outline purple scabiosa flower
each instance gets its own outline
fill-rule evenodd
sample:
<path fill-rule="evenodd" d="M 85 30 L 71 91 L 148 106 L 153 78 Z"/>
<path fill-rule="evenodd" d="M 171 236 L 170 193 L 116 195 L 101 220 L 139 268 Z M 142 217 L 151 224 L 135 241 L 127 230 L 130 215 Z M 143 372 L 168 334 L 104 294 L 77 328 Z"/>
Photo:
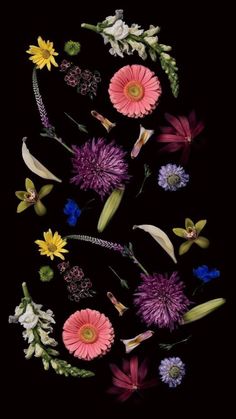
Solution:
<path fill-rule="evenodd" d="M 160 328 L 168 328 L 172 331 L 176 324 L 180 323 L 183 315 L 186 311 L 190 302 L 183 292 L 184 286 L 183 282 L 179 280 L 178 272 L 173 272 L 169 278 L 167 275 L 159 274 L 155 274 L 151 275 L 141 274 L 143 281 L 136 290 L 134 302 L 138 309 L 138 313 L 147 326 L 154 325 L 158 326 Z"/>
<path fill-rule="evenodd" d="M 169 385 L 169 387 L 173 388 L 181 384 L 183 378 L 185 374 L 185 365 L 179 357 L 172 357 L 168 358 L 163 359 L 161 363 L 159 367 L 159 371 L 161 378 L 161 380 L 165 383 Z"/>
<path fill-rule="evenodd" d="M 113 141 L 107 144 L 104 138 L 100 138 L 96 139 L 93 139 L 87 142 L 81 147 L 73 146 L 74 156 L 72 159 L 74 177 L 70 181 L 80 186 L 81 189 L 86 190 L 91 189 L 98 193 L 102 199 L 114 189 L 120 188 L 128 181 L 130 177 L 128 174 L 128 165 L 124 158 L 126 154 L 121 147 L 116 145 Z"/>
<path fill-rule="evenodd" d="M 159 172 L 158 179 L 158 185 L 162 187 L 164 190 L 175 191 L 180 188 L 185 187 L 189 181 L 189 176 L 184 170 L 181 166 L 178 166 L 174 164 L 168 164 L 166 165 L 161 167 Z"/>
<path fill-rule="evenodd" d="M 213 269 L 209 269 L 207 265 L 202 265 L 195 269 L 193 269 L 193 272 L 194 276 L 195 276 L 203 282 L 205 283 L 209 282 L 213 279 L 218 278 L 220 275 L 220 271 L 214 268 Z"/>

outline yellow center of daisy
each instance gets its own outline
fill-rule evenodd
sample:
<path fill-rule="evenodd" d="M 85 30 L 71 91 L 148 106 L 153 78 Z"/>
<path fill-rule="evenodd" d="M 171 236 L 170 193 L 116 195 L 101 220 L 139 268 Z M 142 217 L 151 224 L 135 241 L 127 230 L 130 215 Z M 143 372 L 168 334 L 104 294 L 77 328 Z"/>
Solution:
<path fill-rule="evenodd" d="M 80 328 L 78 333 L 79 335 L 80 340 L 85 343 L 94 343 L 97 339 L 98 335 L 97 331 L 93 325 L 89 324 L 85 324 Z"/>
<path fill-rule="evenodd" d="M 55 252 L 57 250 L 57 246 L 53 243 L 48 243 L 48 250 L 51 252 Z"/>
<path fill-rule="evenodd" d="M 142 99 L 144 95 L 144 88 L 142 84 L 140 82 L 136 81 L 131 81 L 125 85 L 124 89 L 124 93 L 126 97 L 132 101 L 138 101 Z"/>
<path fill-rule="evenodd" d="M 42 56 L 44 59 L 48 59 L 50 57 L 51 53 L 46 49 L 43 49 L 41 50 Z"/>

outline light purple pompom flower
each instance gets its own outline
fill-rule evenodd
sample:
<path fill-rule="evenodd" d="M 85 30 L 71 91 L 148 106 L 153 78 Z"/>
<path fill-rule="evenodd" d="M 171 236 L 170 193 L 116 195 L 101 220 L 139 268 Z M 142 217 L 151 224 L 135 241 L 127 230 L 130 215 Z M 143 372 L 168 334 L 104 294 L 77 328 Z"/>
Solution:
<path fill-rule="evenodd" d="M 76 146 L 73 146 L 74 156 L 72 159 L 74 177 L 70 180 L 84 190 L 92 189 L 99 194 L 101 198 L 112 192 L 113 189 L 121 188 L 129 179 L 128 170 L 128 165 L 125 159 L 126 152 L 119 146 L 114 143 L 114 141 L 108 143 L 102 138 L 90 140 L 80 147 Z"/>
<path fill-rule="evenodd" d="M 158 180 L 158 185 L 162 187 L 164 190 L 175 191 L 180 188 L 185 187 L 189 181 L 189 176 L 184 170 L 181 166 L 178 166 L 174 164 L 168 164 L 166 165 L 161 167 L 159 171 Z"/>
<path fill-rule="evenodd" d="M 183 378 L 185 374 L 185 365 L 179 357 L 172 357 L 168 358 L 163 359 L 161 363 L 159 367 L 159 371 L 161 378 L 161 380 L 165 383 L 169 385 L 169 387 L 173 388 L 181 384 Z"/>
<path fill-rule="evenodd" d="M 190 303 L 189 299 L 185 296 L 183 291 L 184 287 L 184 283 L 179 280 L 178 272 L 173 272 L 169 278 L 167 275 L 159 274 L 147 275 L 141 274 L 143 281 L 138 287 L 135 294 L 134 304 L 138 307 L 138 313 L 147 326 L 155 325 L 161 328 L 168 328 L 172 331 L 176 325 L 179 324 Z"/>

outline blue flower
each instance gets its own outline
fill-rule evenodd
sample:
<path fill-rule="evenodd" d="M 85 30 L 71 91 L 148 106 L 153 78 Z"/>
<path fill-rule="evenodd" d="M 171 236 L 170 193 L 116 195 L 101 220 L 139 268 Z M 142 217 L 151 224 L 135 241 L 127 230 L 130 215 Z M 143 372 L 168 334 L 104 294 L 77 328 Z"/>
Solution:
<path fill-rule="evenodd" d="M 189 181 L 189 176 L 184 170 L 181 166 L 178 166 L 174 164 L 168 164 L 166 165 L 161 167 L 159 171 L 158 178 L 158 185 L 162 187 L 165 190 L 174 191 L 178 190 L 178 189 L 186 186 Z"/>
<path fill-rule="evenodd" d="M 161 378 L 162 381 L 167 384 L 170 388 L 174 388 L 178 386 L 181 382 L 185 374 L 185 365 L 179 357 L 169 357 L 171 358 L 166 358 L 162 360 L 160 365 L 159 367 L 159 371 Z"/>
<path fill-rule="evenodd" d="M 205 283 L 209 282 L 213 279 L 218 278 L 220 275 L 220 271 L 214 268 L 215 269 L 209 269 L 207 265 L 202 265 L 195 269 L 193 269 L 193 274 L 199 279 Z"/>
<path fill-rule="evenodd" d="M 80 217 L 82 211 L 81 210 L 75 201 L 71 199 L 68 199 L 63 211 L 64 211 L 64 214 L 68 215 L 67 222 L 70 226 L 75 226 L 79 217 Z"/>

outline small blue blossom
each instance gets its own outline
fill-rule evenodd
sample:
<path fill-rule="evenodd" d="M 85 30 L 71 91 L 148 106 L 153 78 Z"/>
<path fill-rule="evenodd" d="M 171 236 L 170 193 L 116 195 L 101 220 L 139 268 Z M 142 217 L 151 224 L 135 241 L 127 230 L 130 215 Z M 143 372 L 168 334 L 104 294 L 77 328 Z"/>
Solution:
<path fill-rule="evenodd" d="M 209 269 L 207 265 L 202 265 L 195 269 L 193 269 L 193 274 L 199 279 L 205 283 L 209 282 L 213 279 L 218 278 L 220 275 L 220 271 L 214 268 L 215 269 Z"/>
<path fill-rule="evenodd" d="M 169 385 L 169 387 L 174 388 L 180 384 L 185 374 L 185 365 L 179 357 L 171 357 L 169 358 L 165 358 L 165 359 L 161 361 L 161 363 L 159 367 L 159 371 L 161 378 L 161 380 L 165 383 Z"/>
<path fill-rule="evenodd" d="M 181 166 L 178 166 L 174 164 L 168 164 L 166 165 L 161 167 L 159 171 L 158 178 L 158 184 L 165 190 L 174 191 L 178 190 L 178 189 L 186 186 L 189 181 L 189 176 L 184 170 Z"/>
<path fill-rule="evenodd" d="M 68 215 L 67 222 L 70 226 L 75 226 L 79 217 L 80 217 L 82 211 L 81 210 L 75 201 L 71 199 L 68 199 L 63 211 L 64 211 L 64 214 Z"/>

